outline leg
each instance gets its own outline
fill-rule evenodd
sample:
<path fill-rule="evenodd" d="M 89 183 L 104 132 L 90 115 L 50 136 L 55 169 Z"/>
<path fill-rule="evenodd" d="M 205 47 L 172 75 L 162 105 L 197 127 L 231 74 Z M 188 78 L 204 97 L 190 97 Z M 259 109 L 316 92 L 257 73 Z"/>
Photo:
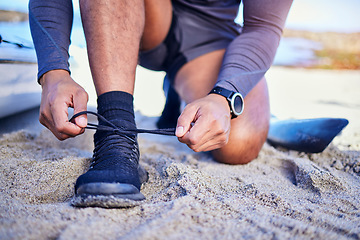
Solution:
<path fill-rule="evenodd" d="M 80 0 L 80 6 L 82 19 L 87 43 L 90 66 L 94 82 L 98 95 L 110 91 L 124 91 L 132 94 L 133 92 L 135 77 L 135 72 L 138 61 L 138 56 L 140 41 L 143 50 L 150 49 L 161 43 L 165 38 L 170 26 L 172 13 L 170 0 L 152 1 L 154 0 L 115 1 L 106 1 Z"/>
<path fill-rule="evenodd" d="M 140 47 L 142 51 L 149 50 L 159 45 L 166 37 L 170 28 L 172 17 L 172 7 L 171 0 L 145 0 L 145 25 L 141 41 Z"/>
<path fill-rule="evenodd" d="M 242 115 L 235 119 L 231 120 L 231 130 L 228 143 L 224 147 L 212 151 L 212 154 L 217 161 L 230 164 L 242 164 L 247 163 L 256 158 L 260 150 L 266 139 L 269 126 L 269 119 L 270 115 L 268 94 L 266 80 L 262 79 L 245 98 L 245 109 Z M 175 82 L 175 87 L 182 98 L 188 103 L 207 95 L 216 82 L 224 53 L 224 50 L 219 50 L 204 55 L 189 62 L 181 68 L 176 77 Z"/>
<path fill-rule="evenodd" d="M 109 91 L 123 91 L 133 94 L 135 75 L 135 70 L 137 63 L 137 57 L 139 49 L 140 39 L 143 31 L 144 23 L 144 5 L 143 0 L 125 1 L 106 1 L 80 0 L 80 6 L 82 19 L 87 45 L 90 66 L 94 82 L 98 96 Z"/>
<path fill-rule="evenodd" d="M 140 43 L 143 31 L 146 12 L 150 14 L 152 10 L 147 10 L 143 0 L 128 1 L 122 0 L 95 1 L 91 0 L 81 0 L 80 4 L 83 23 L 88 49 L 89 61 L 95 86 L 98 94 L 98 113 L 116 126 L 132 129 L 136 127 L 134 116 L 132 92 L 134 88 L 135 74 Z M 93 161 L 89 171 L 79 177 L 75 185 L 76 197 L 72 204 L 79 206 L 120 207 L 137 205 L 144 197 L 140 192 L 141 184 L 144 179 L 139 174 L 139 152 L 136 134 L 130 135 L 123 135 L 112 132 L 97 130 L 94 136 L 94 150 Z M 147 44 L 157 44 L 150 39 Z M 99 125 L 105 124 L 103 120 L 99 119 Z"/>

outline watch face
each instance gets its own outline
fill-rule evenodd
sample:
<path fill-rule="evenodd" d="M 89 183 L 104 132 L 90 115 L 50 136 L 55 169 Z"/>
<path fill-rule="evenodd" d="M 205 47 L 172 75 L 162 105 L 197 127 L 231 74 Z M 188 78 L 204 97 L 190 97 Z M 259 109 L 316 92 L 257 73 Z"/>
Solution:
<path fill-rule="evenodd" d="M 216 87 L 212 89 L 210 93 L 213 93 L 218 94 L 226 98 L 229 103 L 229 104 L 231 111 L 232 118 L 234 118 L 241 114 L 243 112 L 244 106 L 244 101 L 242 95 L 239 93 L 228 90 L 221 87 Z"/>
<path fill-rule="evenodd" d="M 232 97 L 232 105 L 234 114 L 239 115 L 242 113 L 243 109 L 243 99 L 241 95 L 237 93 Z"/>

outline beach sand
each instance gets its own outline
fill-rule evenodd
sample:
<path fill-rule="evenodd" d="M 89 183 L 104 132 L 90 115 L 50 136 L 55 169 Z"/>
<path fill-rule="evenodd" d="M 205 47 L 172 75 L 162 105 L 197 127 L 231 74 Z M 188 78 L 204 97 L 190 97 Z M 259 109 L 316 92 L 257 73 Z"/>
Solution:
<path fill-rule="evenodd" d="M 147 135 L 140 135 L 141 164 L 149 173 L 149 181 L 143 185 L 142 192 L 148 199 L 139 206 L 127 209 L 76 208 L 69 205 L 74 193 L 74 184 L 78 176 L 88 169 L 92 153 L 92 132 L 88 131 L 80 137 L 60 142 L 47 130 L 38 126 L 29 126 L 13 132 L 7 120 L 8 131 L 0 136 L 0 239 L 360 239 L 360 94 L 360 71 L 334 71 L 297 69 L 274 67 L 267 74 L 271 98 L 272 113 L 281 118 L 343 117 L 349 119 L 350 123 L 346 128 L 322 154 L 308 154 L 274 148 L 266 143 L 257 159 L 246 165 L 234 166 L 217 163 L 206 153 L 194 153 L 174 137 Z M 138 112 L 136 118 L 139 127 L 155 128 L 156 116 L 146 116 L 144 112 L 149 110 L 147 97 L 136 102 Z M 152 80 L 139 78 L 135 97 L 143 95 Z M 148 96 L 152 101 L 163 98 L 160 88 Z M 31 122 L 36 120 L 35 114 L 26 115 Z M 148 72 L 141 71 L 140 76 L 146 76 Z M 153 80 L 158 84 L 162 82 L 160 78 Z M 154 115 L 160 110 L 154 109 Z"/>

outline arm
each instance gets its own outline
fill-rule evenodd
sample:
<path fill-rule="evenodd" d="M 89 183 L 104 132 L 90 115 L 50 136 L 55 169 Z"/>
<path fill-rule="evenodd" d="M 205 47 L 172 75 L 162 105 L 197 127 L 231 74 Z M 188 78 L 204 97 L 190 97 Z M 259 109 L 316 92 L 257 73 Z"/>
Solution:
<path fill-rule="evenodd" d="M 46 1 L 38 0 L 30 0 L 29 5 L 29 20 L 31 32 L 37 55 L 38 61 L 38 80 L 47 72 L 56 69 L 62 69 L 70 72 L 68 63 L 69 55 L 68 51 L 70 43 L 70 39 L 73 17 L 73 8 L 71 0 Z"/>
<path fill-rule="evenodd" d="M 68 51 L 70 43 L 70 36 L 72 25 L 73 12 L 72 1 L 68 0 L 45 1 L 37 0 L 30 0 L 29 5 L 29 18 L 31 31 L 38 60 L 38 81 L 41 85 L 43 90 L 40 109 L 40 122 L 52 131 L 55 136 L 61 140 L 81 134 L 87 123 L 86 117 L 81 116 L 76 119 L 75 124 L 68 122 L 68 107 L 73 107 L 76 113 L 80 111 L 86 110 L 87 94 L 82 87 L 77 84 L 71 79 L 68 61 L 69 55 Z"/>
<path fill-rule="evenodd" d="M 240 93 L 245 97 L 256 84 L 260 81 L 272 62 L 281 36 L 283 26 L 292 1 L 288 0 L 263 1 L 259 0 L 244 0 L 244 27 L 241 35 L 234 39 L 226 51 L 220 72 L 216 85 Z M 186 106 L 178 121 L 176 134 L 181 142 L 185 143 L 191 148 L 196 151 L 207 151 L 217 149 L 225 146 L 229 138 L 230 130 L 230 109 L 224 97 L 218 95 L 210 94 L 205 97 L 197 100 Z M 254 110 L 251 109 L 246 112 Z"/>
<path fill-rule="evenodd" d="M 224 59 L 216 85 L 240 93 L 245 97 L 264 75 L 272 63 L 281 37 L 286 18 L 292 2 L 292 0 L 273 0 L 269 1 L 255 0 L 243 0 L 244 8 L 244 26 L 242 32 L 229 46 L 226 52 Z"/>

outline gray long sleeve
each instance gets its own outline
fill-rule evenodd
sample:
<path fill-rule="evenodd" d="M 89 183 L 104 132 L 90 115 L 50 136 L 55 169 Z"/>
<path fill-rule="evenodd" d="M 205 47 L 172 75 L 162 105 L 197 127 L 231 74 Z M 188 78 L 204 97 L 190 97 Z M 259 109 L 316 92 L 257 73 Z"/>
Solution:
<path fill-rule="evenodd" d="M 250 91 L 261 79 L 272 64 L 281 36 L 282 32 L 288 12 L 293 0 L 243 0 L 244 10 L 244 24 L 241 35 L 234 39 L 227 49 L 216 85 L 234 91 L 239 92 L 245 97 Z"/>
<path fill-rule="evenodd" d="M 72 0 L 29 0 L 29 20 L 32 36 L 38 59 L 38 79 L 45 73 L 51 70 L 59 69 L 63 69 L 70 72 L 68 60 L 70 56 L 68 52 L 70 43 L 70 37 L 73 19 L 73 9 Z"/>

